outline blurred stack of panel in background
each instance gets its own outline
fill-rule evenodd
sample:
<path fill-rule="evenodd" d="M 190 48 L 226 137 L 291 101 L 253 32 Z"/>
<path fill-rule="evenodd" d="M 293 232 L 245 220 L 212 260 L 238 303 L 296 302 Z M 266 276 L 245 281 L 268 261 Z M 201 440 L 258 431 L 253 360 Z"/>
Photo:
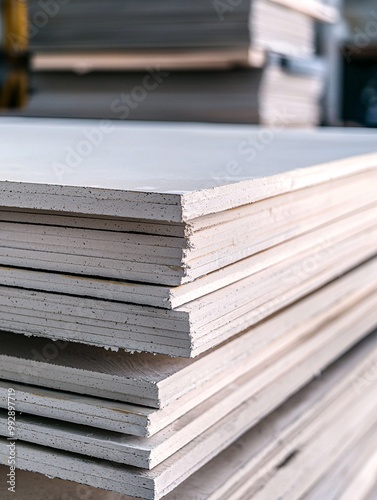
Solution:
<path fill-rule="evenodd" d="M 234 2 L 202 0 L 180 2 L 143 0 L 112 0 L 106 3 L 95 0 L 77 0 L 47 11 L 42 16 L 39 2 L 31 0 L 29 4 L 30 42 L 33 55 L 32 62 L 31 99 L 27 108 L 22 111 L 23 116 L 95 118 L 247 123 L 286 126 L 306 126 L 318 124 L 321 119 L 320 104 L 326 71 L 324 61 L 316 57 L 316 23 L 332 23 L 336 18 L 336 11 L 318 0 L 303 2 L 292 0 L 259 0 Z"/>

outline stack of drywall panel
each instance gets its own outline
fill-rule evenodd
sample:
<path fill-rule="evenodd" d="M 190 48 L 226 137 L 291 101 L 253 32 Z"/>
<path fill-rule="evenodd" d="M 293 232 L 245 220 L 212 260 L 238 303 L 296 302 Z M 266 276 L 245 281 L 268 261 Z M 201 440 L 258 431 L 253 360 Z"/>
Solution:
<path fill-rule="evenodd" d="M 0 278 L 1 378 L 0 447 L 3 464 L 9 430 L 6 410 L 8 389 L 14 390 L 17 412 L 17 466 L 24 469 L 140 498 L 156 499 L 170 494 L 198 471 L 218 456 L 249 431 L 254 433 L 266 418 L 282 418 L 281 429 L 295 435 L 304 425 L 305 471 L 316 469 L 321 446 L 312 441 L 314 435 L 326 440 L 332 428 L 340 429 L 332 438 L 336 447 L 355 425 L 362 425 L 366 435 L 356 435 L 350 446 L 373 432 L 373 408 L 369 390 L 353 398 L 343 389 L 346 382 L 340 376 L 318 385 L 332 393 L 322 405 L 314 389 L 304 388 L 311 380 L 374 330 L 377 324 L 377 283 L 369 278 L 377 274 L 377 201 L 374 188 L 377 170 L 375 135 L 368 132 L 313 131 L 273 132 L 253 127 L 137 125 L 92 121 L 82 122 L 13 119 L 0 122 L 4 144 L 0 152 L 1 258 Z M 297 488 L 278 474 L 268 481 L 280 455 L 279 440 L 270 457 L 258 457 L 255 481 L 250 483 L 250 492 L 262 484 L 270 496 L 276 487 Z M 375 352 L 374 335 L 349 356 L 343 371 L 361 370 L 368 352 Z M 322 466 L 325 473 L 345 458 L 347 444 Z M 305 390 L 305 405 L 285 403 L 299 390 Z M 343 429 L 336 425 L 338 416 L 351 408 Z M 322 487 L 306 476 L 298 487 Z M 241 485 L 228 484 L 236 493 Z M 289 412 L 298 412 L 294 423 Z"/>
<path fill-rule="evenodd" d="M 195 500 L 236 498 L 270 499 L 280 495 L 284 498 L 353 498 L 372 499 L 376 488 L 376 469 L 375 452 L 377 440 L 376 409 L 372 376 L 377 362 L 377 333 L 374 333 L 325 370 L 317 380 L 311 382 L 205 465 L 190 476 L 164 497 L 168 500 L 187 499 Z M 120 449 L 127 437 L 114 433 L 102 433 L 88 427 L 73 427 L 63 423 L 23 415 L 18 422 L 18 434 L 22 440 L 17 443 L 18 465 L 26 470 L 36 471 L 37 475 L 17 471 L 18 498 L 33 500 L 49 498 L 79 498 L 84 494 L 98 500 L 107 500 L 112 489 L 111 500 L 130 500 L 130 496 L 123 493 L 132 491 L 132 497 L 147 496 L 134 486 L 126 486 L 125 481 L 139 477 L 139 484 L 146 485 L 156 469 L 163 476 L 162 465 L 141 475 L 133 468 L 134 477 L 130 475 L 127 467 L 115 462 L 121 454 L 115 452 L 112 463 L 61 451 L 75 444 L 80 453 L 87 448 L 87 442 L 92 442 L 92 450 L 104 447 Z M 8 498 L 4 480 L 0 487 L 2 498 Z M 32 445 L 40 434 L 44 447 Z M 3 434 L 5 422 L 3 416 L 0 423 Z M 1 467 L 1 474 L 7 475 L 7 467 Z M 46 479 L 44 475 L 66 479 Z M 19 395 L 19 403 L 22 404 L 23 395 Z M 3 442 L 0 449 L 6 453 Z M 174 470 L 171 460 L 170 467 Z"/>
<path fill-rule="evenodd" d="M 320 98 L 323 92 L 324 70 L 315 58 L 315 21 L 330 22 L 335 18 L 334 10 L 315 0 L 300 3 L 296 0 L 261 0 L 234 2 L 201 0 L 179 3 L 166 0 L 161 2 L 112 0 L 106 3 L 90 0 L 78 0 L 59 6 L 40 30 L 33 24 L 40 22 L 41 12 L 40 2 L 30 1 L 31 46 L 33 51 L 31 85 L 33 89 L 28 106 L 21 111 L 22 116 L 36 117 L 101 118 L 139 120 L 233 123 L 273 125 L 279 122 L 279 127 L 312 126 L 320 122 Z M 296 57 L 297 62 L 285 60 Z M 41 17 L 48 17 L 45 11 Z"/>
<path fill-rule="evenodd" d="M 156 75 L 137 72 L 90 72 L 82 75 L 72 72 L 62 72 L 52 71 L 38 72 L 33 75 L 33 86 L 36 91 L 23 115 L 42 117 L 64 117 L 97 118 L 190 122 L 260 123 L 269 126 L 278 123 L 280 127 L 300 125 L 314 125 L 320 121 L 318 104 L 322 93 L 323 69 L 320 64 L 307 64 L 300 60 L 289 65 L 286 60 L 278 57 L 271 57 L 267 65 L 260 68 L 245 68 L 228 71 L 191 71 L 169 72 L 163 71 Z M 132 96 L 137 94 L 136 88 L 140 89 L 134 104 Z M 147 88 L 142 87 L 147 80 Z M 121 96 L 128 96 L 126 100 Z"/>
<path fill-rule="evenodd" d="M 110 0 L 104 3 L 99 0 L 77 0 L 59 6 L 58 11 L 48 19 L 42 29 L 39 25 L 41 16 L 41 4 L 36 0 L 30 0 L 29 5 L 29 19 L 31 28 L 30 43 L 33 51 L 42 54 L 57 52 L 61 54 L 80 51 L 97 52 L 113 50 L 128 54 L 133 52 L 140 56 L 140 65 L 143 61 L 143 56 L 153 54 L 156 58 L 167 56 L 178 60 L 181 52 L 184 56 L 201 53 L 200 59 L 209 51 L 207 59 L 211 59 L 211 53 L 221 54 L 224 62 L 233 53 L 237 57 L 232 61 L 247 63 L 250 48 L 304 57 L 311 56 L 314 51 L 314 20 L 333 22 L 336 14 L 333 9 L 316 0 L 307 0 L 303 3 L 296 0 L 248 0 L 240 2 L 214 2 L 210 0 L 184 0 L 178 3 L 170 0 L 155 2 L 151 0 Z"/>
<path fill-rule="evenodd" d="M 237 334 L 373 255 L 375 250 L 376 200 L 374 186 L 376 176 L 375 155 L 354 159 L 348 156 L 375 151 L 375 134 L 328 132 L 275 132 L 243 127 L 136 126 L 97 122 L 6 121 L 2 129 L 5 144 L 2 151 L 4 179 L 1 197 L 2 212 L 1 278 L 5 293 L 0 298 L 2 327 L 14 332 L 129 350 L 140 350 L 178 356 L 195 356 Z M 23 147 L 15 161 L 14 157 L 14 141 L 22 141 Z M 38 146 L 40 136 L 46 144 L 41 152 Z"/>

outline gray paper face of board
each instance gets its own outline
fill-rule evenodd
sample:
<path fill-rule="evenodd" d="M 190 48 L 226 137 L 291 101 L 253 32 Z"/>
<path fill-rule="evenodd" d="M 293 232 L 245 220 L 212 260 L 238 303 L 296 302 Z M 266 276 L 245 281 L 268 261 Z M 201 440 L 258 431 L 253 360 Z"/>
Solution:
<path fill-rule="evenodd" d="M 246 126 L 161 124 L 127 124 L 104 121 L 87 120 L 78 122 L 68 120 L 0 119 L 0 183 L 5 181 L 54 185 L 88 187 L 141 192 L 181 194 L 231 184 L 250 179 L 267 177 L 348 157 L 375 152 L 377 148 L 376 134 L 363 131 L 340 131 L 335 129 L 328 131 L 283 131 Z"/>

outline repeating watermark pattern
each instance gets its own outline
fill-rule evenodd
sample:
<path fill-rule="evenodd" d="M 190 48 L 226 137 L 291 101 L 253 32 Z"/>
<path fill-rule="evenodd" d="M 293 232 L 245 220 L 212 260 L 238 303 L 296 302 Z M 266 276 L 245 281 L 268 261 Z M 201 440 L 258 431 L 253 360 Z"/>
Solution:
<path fill-rule="evenodd" d="M 285 127 L 294 121 L 294 116 L 287 114 L 277 114 L 273 124 L 260 130 L 240 143 L 236 151 L 241 160 L 234 159 L 218 170 L 212 172 L 212 181 L 209 187 L 213 187 L 213 181 L 221 185 L 225 179 L 242 176 L 244 158 L 250 164 L 273 142 L 276 131 Z M 108 120 L 102 120 L 98 126 L 85 129 L 79 141 L 75 144 L 66 146 L 63 159 L 52 164 L 55 174 L 61 182 L 67 174 L 71 175 L 106 139 L 114 131 L 114 124 Z M 130 117 L 133 111 L 147 98 L 149 93 L 157 89 L 170 74 L 158 68 L 149 68 L 139 84 L 128 93 L 121 93 L 111 104 L 111 110 L 115 118 L 124 120 Z M 16 487 L 16 393 L 11 387 L 8 391 L 8 463 L 9 467 L 8 480 L 8 490 L 15 493 Z M 51 19 L 57 16 L 62 6 L 67 5 L 72 0 L 39 0 L 38 4 L 40 9 L 34 12 L 29 22 L 29 39 L 33 39 L 43 27 L 47 25 Z M 377 12 L 372 11 L 372 19 L 366 25 L 364 30 L 356 29 L 354 36 L 354 47 L 349 50 L 356 51 L 365 48 L 377 34 Z M 322 248 L 318 254 L 310 257 L 285 279 L 302 281 L 313 273 L 313 269 L 328 255 L 329 249 Z M 37 361 L 53 361 L 69 346 L 69 341 L 52 341 L 45 344 L 40 351 L 32 349 L 33 359 Z M 220 20 L 224 21 L 228 13 L 232 12 L 246 0 L 213 0 L 213 6 Z M 355 381 L 355 389 L 358 393 L 377 379 L 377 361 L 367 373 Z M 75 489 L 75 497 L 79 500 L 90 500 L 94 497 L 93 488 L 78 483 Z M 24 40 L 11 33 L 9 39 L 15 51 L 22 47 Z M 118 500 L 120 495 L 110 491 L 106 496 L 106 500 Z M 266 314 L 263 305 L 255 313 L 263 319 Z M 62 500 L 72 500 L 72 493 L 63 493 Z M 101 488 L 101 477 L 97 485 Z M 283 447 L 288 446 L 283 442 Z M 290 442 L 290 447 L 295 450 Z M 347 52 L 349 59 L 351 54 Z"/>
<path fill-rule="evenodd" d="M 64 157 L 63 161 L 53 161 L 52 166 L 53 170 L 58 180 L 62 182 L 67 174 L 71 174 L 80 166 L 82 162 L 94 152 L 96 148 L 102 144 L 105 139 L 105 137 L 113 131 L 114 127 L 113 123 L 109 120 L 102 120 L 97 127 L 87 128 L 81 132 L 81 136 L 78 142 L 72 146 L 68 144 L 65 148 Z"/>
<path fill-rule="evenodd" d="M 63 182 L 66 175 L 72 175 L 85 159 L 91 156 L 96 150 L 115 129 L 114 121 L 108 120 L 102 120 L 98 126 L 85 129 L 77 143 L 73 145 L 66 145 L 64 153 L 64 159 L 52 162 L 52 168 L 59 182 Z M 114 119 L 124 120 L 130 117 L 133 111 L 148 97 L 149 93 L 157 89 L 171 73 L 161 70 L 158 65 L 154 68 L 147 68 L 147 72 L 141 80 L 139 85 L 135 85 L 129 93 L 123 93 L 113 100 L 110 107 Z"/>
<path fill-rule="evenodd" d="M 13 388 L 8 388 L 8 435 L 7 439 L 9 442 L 7 446 L 8 452 L 8 461 L 9 471 L 7 474 L 7 479 L 8 491 L 14 493 L 16 492 L 16 426 L 16 407 L 15 400 L 16 393 Z"/>
<path fill-rule="evenodd" d="M 127 94 L 123 93 L 111 103 L 111 110 L 114 114 L 114 118 L 116 117 L 122 120 L 129 118 L 133 110 L 134 110 L 144 101 L 145 101 L 149 93 L 157 89 L 171 73 L 163 70 L 158 66 L 155 68 L 146 68 L 146 74 L 142 79 L 139 85 L 135 85 L 131 91 Z"/>
<path fill-rule="evenodd" d="M 65 350 L 68 347 L 69 343 L 68 341 L 63 341 L 57 340 L 59 341 L 53 341 L 46 343 L 40 351 L 36 349 L 32 349 L 33 360 L 41 362 L 52 361 L 56 360 L 59 356 L 61 352 Z"/>
<path fill-rule="evenodd" d="M 298 262 L 282 276 L 282 280 L 289 284 L 293 287 L 304 282 L 313 276 L 320 272 L 324 262 L 329 262 L 334 253 L 334 249 L 329 241 L 323 240 L 317 243 L 318 250 L 304 258 L 304 259 Z"/>
<path fill-rule="evenodd" d="M 297 116 L 293 114 L 286 108 L 281 111 L 276 111 L 275 115 L 271 117 L 270 124 L 261 128 L 243 139 L 237 146 L 235 153 L 235 159 L 228 162 L 224 166 L 210 172 L 211 179 L 204 188 L 211 188 L 222 185 L 233 178 L 239 178 L 245 175 L 246 166 L 256 161 L 258 156 L 273 144 L 277 133 L 285 129 L 296 122 Z M 266 176 L 272 172 L 272 167 L 267 167 L 265 171 Z"/>
<path fill-rule="evenodd" d="M 225 19 L 226 14 L 232 12 L 239 6 L 246 1 L 244 0 L 213 0 L 213 6 L 217 14 L 220 21 L 224 21 Z"/>

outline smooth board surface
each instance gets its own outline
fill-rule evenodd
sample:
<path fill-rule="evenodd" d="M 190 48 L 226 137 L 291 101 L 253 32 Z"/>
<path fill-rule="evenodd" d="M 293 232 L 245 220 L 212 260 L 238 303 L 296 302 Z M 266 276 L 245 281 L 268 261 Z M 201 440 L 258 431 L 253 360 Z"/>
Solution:
<path fill-rule="evenodd" d="M 276 131 L 244 126 L 132 124 L 92 121 L 77 122 L 68 120 L 0 119 L 1 150 L 0 155 L 0 204 L 4 206 L 114 215 L 161 220 L 181 221 L 230 208 L 268 197 L 373 168 L 377 166 L 377 156 L 367 154 L 376 152 L 376 134 L 363 131 Z M 358 155 L 369 155 L 363 158 L 349 158 Z M 43 136 L 43 147 L 39 146 Z"/>

